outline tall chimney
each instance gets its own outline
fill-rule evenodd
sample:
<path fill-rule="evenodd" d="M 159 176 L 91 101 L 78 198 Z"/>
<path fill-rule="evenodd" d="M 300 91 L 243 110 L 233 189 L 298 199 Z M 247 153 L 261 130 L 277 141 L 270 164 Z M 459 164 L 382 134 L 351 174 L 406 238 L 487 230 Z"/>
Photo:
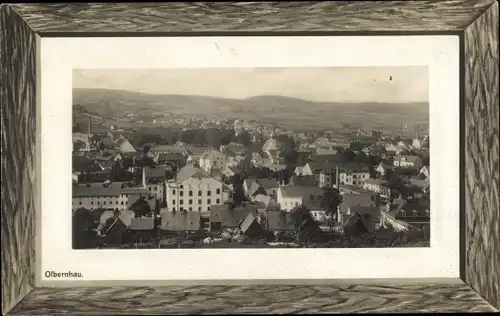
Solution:
<path fill-rule="evenodd" d="M 88 134 L 91 134 L 91 118 L 89 115 L 88 120 Z"/>

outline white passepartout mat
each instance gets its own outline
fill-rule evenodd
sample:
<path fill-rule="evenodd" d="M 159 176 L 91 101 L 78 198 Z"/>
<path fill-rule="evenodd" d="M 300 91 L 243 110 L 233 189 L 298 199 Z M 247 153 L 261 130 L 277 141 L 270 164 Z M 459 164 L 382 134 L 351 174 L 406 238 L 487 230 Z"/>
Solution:
<path fill-rule="evenodd" d="M 40 274 L 42 280 L 50 280 L 45 271 L 82 273 L 78 280 L 93 281 L 130 280 L 312 279 L 435 278 L 458 278 L 459 269 L 459 36 L 388 36 L 312 37 L 203 37 L 111 38 L 42 38 L 41 43 L 41 191 L 42 209 L 38 217 L 41 222 Z M 430 115 L 431 163 L 433 170 L 431 177 L 431 248 L 299 249 L 172 249 L 150 250 L 73 250 L 71 246 L 71 186 L 69 182 L 71 171 L 71 131 L 73 70 L 78 69 L 158 69 L 205 68 L 302 67 L 310 68 L 333 67 L 404 67 L 409 66 L 427 66 L 428 71 Z M 149 89 L 158 89 L 162 83 L 156 82 Z M 412 81 L 408 80 L 406 90 L 411 91 Z"/>

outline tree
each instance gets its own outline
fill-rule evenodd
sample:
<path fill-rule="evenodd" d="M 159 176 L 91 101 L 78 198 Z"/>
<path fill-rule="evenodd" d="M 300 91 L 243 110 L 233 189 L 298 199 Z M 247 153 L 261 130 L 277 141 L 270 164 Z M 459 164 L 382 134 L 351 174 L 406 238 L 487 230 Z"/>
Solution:
<path fill-rule="evenodd" d="M 369 157 L 362 151 L 361 151 L 351 160 L 354 162 L 360 163 L 368 165 L 370 162 Z"/>
<path fill-rule="evenodd" d="M 246 147 L 249 147 L 251 144 L 251 137 L 248 131 L 245 130 L 240 133 L 239 133 L 237 138 L 240 143 Z"/>
<path fill-rule="evenodd" d="M 72 239 L 73 249 L 85 249 L 92 248 L 93 244 L 93 237 L 95 233 L 93 232 L 94 220 L 90 210 L 83 208 L 79 208 L 73 213 L 72 220 Z"/>
<path fill-rule="evenodd" d="M 403 189 L 403 185 L 400 176 L 400 172 L 397 170 L 388 169 L 385 174 L 385 178 L 388 183 L 388 187 L 391 191 L 391 197 L 395 197 L 399 196 Z"/>
<path fill-rule="evenodd" d="M 206 141 L 208 145 L 214 148 L 218 148 L 217 149 L 222 145 L 221 135 L 221 132 L 217 129 L 213 128 L 206 130 Z"/>
<path fill-rule="evenodd" d="M 303 235 L 303 228 L 308 224 L 309 210 L 305 207 L 302 205 L 298 205 L 300 206 L 297 206 L 291 211 L 290 216 L 291 223 L 293 224 L 295 231 L 297 243 L 300 243 L 302 235 Z"/>
<path fill-rule="evenodd" d="M 374 178 L 376 177 L 376 172 L 375 170 L 377 166 L 382 160 L 376 156 L 370 155 L 368 157 L 368 164 L 370 172 L 371 177 Z"/>
<path fill-rule="evenodd" d="M 136 218 L 151 215 L 152 211 L 148 203 L 143 196 L 136 201 L 132 204 L 131 208 L 134 212 L 134 214 Z"/>
<path fill-rule="evenodd" d="M 328 221 L 330 225 L 330 229 L 333 230 L 334 215 L 336 214 L 338 208 L 342 201 L 342 197 L 338 189 L 336 188 L 325 187 L 322 194 L 320 203 L 321 207 L 325 209 L 328 217 Z"/>
<path fill-rule="evenodd" d="M 231 183 L 233 187 L 233 205 L 238 206 L 236 205 L 241 205 L 244 200 L 246 199 L 243 187 L 243 180 L 240 174 L 236 174 L 231 177 Z"/>
<path fill-rule="evenodd" d="M 422 165 L 427 166 L 431 165 L 430 164 L 430 159 L 429 155 L 425 155 L 427 156 L 423 157 L 422 161 Z"/>

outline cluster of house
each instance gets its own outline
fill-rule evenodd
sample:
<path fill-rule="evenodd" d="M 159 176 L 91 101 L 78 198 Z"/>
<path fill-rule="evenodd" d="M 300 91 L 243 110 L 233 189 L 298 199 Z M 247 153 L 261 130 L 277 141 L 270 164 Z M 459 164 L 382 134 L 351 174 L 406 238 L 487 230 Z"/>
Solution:
<path fill-rule="evenodd" d="M 390 143 L 367 141 L 363 152 L 381 157 L 382 161 L 375 169 L 377 176 L 372 175 L 367 164 L 344 161 L 340 152 L 345 143 L 329 139 L 318 139 L 316 150 L 310 146 L 297 149 L 297 165 L 290 181 L 286 183 L 274 178 L 246 178 L 243 183 L 243 190 L 249 202 L 236 206 L 231 205 L 234 189 L 225 179 L 241 173 L 240 167 L 242 163 L 278 171 L 289 167 L 284 163 L 283 151 L 275 133 L 272 133 L 259 152 L 250 153 L 246 147 L 238 143 L 230 143 L 218 149 L 200 146 L 194 146 L 180 142 L 173 145 L 144 144 L 151 149 L 145 154 L 136 150 L 125 137 L 111 132 L 105 135 L 75 134 L 73 138 L 85 144 L 74 150 L 74 162 L 80 158 L 92 161 L 98 168 L 83 173 L 79 170 L 74 170 L 73 177 L 74 182 L 72 207 L 74 214 L 80 209 L 101 212 L 99 222 L 103 223 L 116 216 L 126 229 L 137 231 L 150 231 L 158 226 L 161 231 L 173 232 L 205 230 L 214 231 L 230 228 L 238 228 L 245 234 L 256 236 L 263 231 L 271 232 L 292 231 L 294 227 L 289 217 L 295 207 L 302 205 L 308 209 L 311 220 L 309 226 L 327 230 L 331 228 L 330 224 L 333 220 L 335 230 L 345 232 L 350 229 L 361 231 L 373 231 L 388 223 L 399 230 L 429 225 L 430 219 L 429 190 L 430 168 L 424 165 L 420 157 L 409 153 L 425 149 L 417 138 L 410 144 L 406 142 Z M 402 182 L 416 191 L 411 198 L 391 198 L 391 191 L 384 176 L 390 169 L 402 171 Z M 127 170 L 136 176 L 137 182 L 111 182 L 108 176 L 113 164 L 122 162 L 126 159 L 132 160 Z M 342 201 L 337 210 L 331 217 L 321 204 L 324 187 L 337 187 L 342 195 Z M 140 200 L 146 201 L 151 210 L 151 216 L 136 217 L 131 207 Z M 144 156 L 153 161 L 152 165 L 140 164 Z"/>

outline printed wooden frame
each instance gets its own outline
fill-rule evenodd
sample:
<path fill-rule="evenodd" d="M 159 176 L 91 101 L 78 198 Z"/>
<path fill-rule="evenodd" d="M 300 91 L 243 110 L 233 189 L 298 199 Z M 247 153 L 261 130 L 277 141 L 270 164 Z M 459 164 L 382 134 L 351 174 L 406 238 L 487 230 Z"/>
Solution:
<path fill-rule="evenodd" d="M 85 314 L 132 314 L 136 313 L 163 314 L 235 313 L 254 312 L 262 313 L 333 312 L 441 312 L 496 311 L 500 308 L 500 277 L 499 138 L 498 3 L 492 0 L 458 1 L 381 1 L 213 3 L 127 4 L 1 4 L 1 66 L 2 203 L 2 312 L 14 314 L 56 314 L 60 313 Z M 362 284 L 313 284 L 306 281 L 296 284 L 284 282 L 265 285 L 213 285 L 154 287 L 105 287 L 35 288 L 35 211 L 38 204 L 38 183 L 40 171 L 36 169 L 38 129 L 36 107 L 37 97 L 37 39 L 46 36 L 91 36 L 248 35 L 305 35 L 314 33 L 328 35 L 393 34 L 459 34 L 461 41 L 461 132 L 462 218 L 461 225 L 462 259 L 461 280 L 439 281 L 429 284 L 410 281 L 354 281 Z"/>

